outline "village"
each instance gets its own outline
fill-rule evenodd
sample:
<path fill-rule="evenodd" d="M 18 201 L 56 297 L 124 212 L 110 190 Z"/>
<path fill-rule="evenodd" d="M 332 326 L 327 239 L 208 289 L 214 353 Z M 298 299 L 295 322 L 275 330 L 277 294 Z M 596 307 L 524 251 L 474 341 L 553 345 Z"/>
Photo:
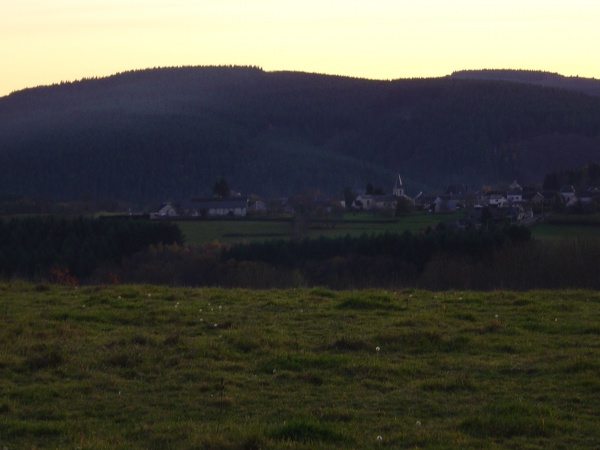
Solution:
<path fill-rule="evenodd" d="M 524 189 L 516 180 L 504 189 L 487 187 L 479 190 L 470 190 L 466 184 L 449 184 L 442 193 L 434 194 L 419 193 L 413 197 L 406 195 L 401 176 L 397 174 L 390 194 L 384 194 L 381 188 L 374 189 L 370 185 L 364 193 L 326 196 L 318 192 L 304 192 L 289 198 L 265 199 L 227 191 L 227 195 L 215 195 L 211 197 L 194 197 L 184 202 L 164 202 L 157 211 L 150 214 L 150 219 L 192 219 L 264 217 L 272 217 L 310 212 L 317 216 L 328 216 L 362 212 L 389 218 L 398 217 L 414 211 L 426 211 L 430 213 L 443 215 L 464 212 L 464 217 L 457 222 L 458 227 L 470 224 L 477 226 L 488 220 L 509 222 L 515 224 L 524 224 L 540 220 L 547 214 L 553 212 L 596 212 L 600 204 L 600 187 L 591 187 L 578 191 L 571 185 L 564 185 L 558 190 L 548 190 Z"/>

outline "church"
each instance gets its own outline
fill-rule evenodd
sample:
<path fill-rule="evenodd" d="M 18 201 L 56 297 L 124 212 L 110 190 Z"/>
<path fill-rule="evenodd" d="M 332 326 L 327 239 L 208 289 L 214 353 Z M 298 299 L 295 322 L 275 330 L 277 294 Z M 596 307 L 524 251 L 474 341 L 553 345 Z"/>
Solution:
<path fill-rule="evenodd" d="M 397 207 L 399 199 L 408 199 L 404 192 L 404 188 L 400 174 L 398 174 L 392 189 L 392 195 L 374 195 L 362 194 L 356 197 L 352 205 L 352 208 L 364 211 L 395 211 Z"/>

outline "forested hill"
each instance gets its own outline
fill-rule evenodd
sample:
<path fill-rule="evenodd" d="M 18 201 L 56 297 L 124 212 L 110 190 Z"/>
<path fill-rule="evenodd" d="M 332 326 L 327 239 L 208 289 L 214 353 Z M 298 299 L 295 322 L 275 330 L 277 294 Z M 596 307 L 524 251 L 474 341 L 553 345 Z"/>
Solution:
<path fill-rule="evenodd" d="M 206 193 L 222 175 L 235 190 L 266 195 L 286 195 L 302 189 L 318 188 L 327 193 L 340 192 L 345 186 L 362 188 L 369 181 L 389 192 L 396 172 L 400 172 L 410 194 L 425 188 L 437 189 L 455 181 L 473 186 L 517 179 L 522 183 L 541 182 L 547 173 L 567 167 L 579 167 L 600 159 L 600 98 L 566 90 L 504 81 L 446 78 L 379 81 L 293 72 L 268 72 L 252 67 L 187 67 L 134 71 L 108 77 L 18 91 L 0 99 L 0 192 L 50 196 L 67 199 L 85 197 L 122 199 L 137 204 L 183 199 Z"/>
<path fill-rule="evenodd" d="M 454 72 L 451 76 L 454 78 L 466 79 L 511 81 L 515 82 L 535 84 L 541 86 L 560 88 L 571 90 L 584 93 L 591 95 L 600 96 L 600 80 L 592 78 L 578 77 L 567 77 L 554 73 L 541 71 L 489 69 L 483 70 L 466 70 Z"/>

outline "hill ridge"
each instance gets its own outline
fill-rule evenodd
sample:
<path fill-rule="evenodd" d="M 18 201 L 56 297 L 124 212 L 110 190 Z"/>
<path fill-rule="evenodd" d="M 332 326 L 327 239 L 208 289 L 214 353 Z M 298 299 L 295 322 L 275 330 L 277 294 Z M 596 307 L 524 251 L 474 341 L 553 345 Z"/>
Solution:
<path fill-rule="evenodd" d="M 588 78 L 576 76 L 566 76 L 552 72 L 532 70 L 504 69 L 484 69 L 480 70 L 462 70 L 453 72 L 450 76 L 454 78 L 465 79 L 493 80 L 526 83 L 542 86 L 561 88 L 596 96 L 600 96 L 600 80 L 593 78 Z"/>
<path fill-rule="evenodd" d="M 346 186 L 365 185 L 368 181 L 384 186 L 400 171 L 409 193 L 459 182 L 473 186 L 517 179 L 523 183 L 541 182 L 545 174 L 560 168 L 581 166 L 600 159 L 600 99 L 579 92 L 501 80 L 468 79 L 455 76 L 417 79 L 375 80 L 291 71 L 268 72 L 253 66 L 235 67 L 209 66 L 138 70 L 102 78 L 29 89 L 0 98 L 0 193 L 41 194 L 68 199 L 86 195 L 98 198 L 115 198 L 139 204 L 185 198 L 204 193 L 223 175 L 233 188 L 248 193 L 288 195 L 304 188 L 318 188 L 326 192 L 340 192 Z"/>

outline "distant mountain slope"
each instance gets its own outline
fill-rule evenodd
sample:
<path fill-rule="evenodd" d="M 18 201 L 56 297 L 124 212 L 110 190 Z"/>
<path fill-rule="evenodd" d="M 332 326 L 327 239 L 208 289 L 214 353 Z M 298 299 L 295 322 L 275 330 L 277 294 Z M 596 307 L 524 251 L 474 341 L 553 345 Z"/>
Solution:
<path fill-rule="evenodd" d="M 460 79 L 509 81 L 533 84 L 543 86 L 561 88 L 575 91 L 591 95 L 600 96 L 600 80 L 592 78 L 576 77 L 567 77 L 554 73 L 539 71 L 516 70 L 500 69 L 487 69 L 483 70 L 466 70 L 454 72 L 451 77 Z"/>
<path fill-rule="evenodd" d="M 541 182 L 546 173 L 563 167 L 580 166 L 600 159 L 600 99 L 562 89 L 500 81 L 446 78 L 378 81 L 293 72 L 267 72 L 251 67 L 187 67 L 134 71 L 108 77 L 23 90 L 0 99 L 0 192 L 72 198 L 84 196 L 116 198 L 138 204 L 186 198 L 208 192 L 216 180 L 224 175 L 232 188 L 248 193 L 286 195 L 305 188 L 319 188 L 326 192 L 340 192 L 344 186 L 363 187 L 367 181 L 390 190 L 396 172 L 400 171 L 409 193 L 459 182 L 475 186 L 516 179 L 522 183 Z"/>

